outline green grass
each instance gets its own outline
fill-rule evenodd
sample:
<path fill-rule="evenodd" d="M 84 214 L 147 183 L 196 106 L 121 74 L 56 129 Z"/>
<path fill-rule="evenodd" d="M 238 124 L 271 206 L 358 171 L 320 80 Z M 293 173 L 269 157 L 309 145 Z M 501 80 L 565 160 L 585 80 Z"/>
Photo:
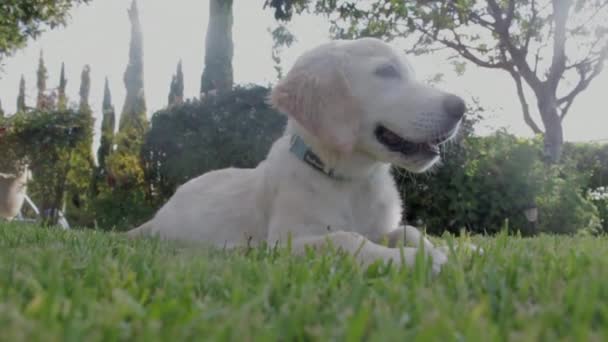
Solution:
<path fill-rule="evenodd" d="M 430 275 L 426 264 L 420 262 L 414 270 L 380 266 L 362 269 L 348 257 L 337 253 L 295 258 L 282 251 L 253 250 L 227 253 L 196 248 L 180 248 L 174 244 L 152 240 L 129 241 L 120 235 L 90 231 L 64 231 L 0 223 L 0 341 L 59 341 L 168 340 L 299 341 L 322 340 L 424 341 L 563 340 L 577 341 L 608 340 L 608 239 L 587 237 L 552 237 L 522 238 L 505 236 L 474 239 L 487 251 L 483 256 L 453 255 L 449 264 L 436 278 Z"/>

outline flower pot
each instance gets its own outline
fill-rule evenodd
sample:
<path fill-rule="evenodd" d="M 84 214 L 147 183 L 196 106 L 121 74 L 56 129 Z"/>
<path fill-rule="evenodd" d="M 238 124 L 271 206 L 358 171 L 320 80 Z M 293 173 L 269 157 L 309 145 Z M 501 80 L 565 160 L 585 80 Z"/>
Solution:
<path fill-rule="evenodd" d="M 23 205 L 25 198 L 29 171 L 26 167 L 24 171 L 17 175 L 0 173 L 0 218 L 11 220 L 19 214 Z"/>

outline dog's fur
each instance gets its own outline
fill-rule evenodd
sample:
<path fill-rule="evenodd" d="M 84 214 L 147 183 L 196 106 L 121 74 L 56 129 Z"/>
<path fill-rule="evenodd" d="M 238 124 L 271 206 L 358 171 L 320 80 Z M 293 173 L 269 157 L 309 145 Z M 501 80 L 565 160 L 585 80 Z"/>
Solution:
<path fill-rule="evenodd" d="M 380 124 L 408 141 L 421 144 L 436 140 L 442 135 L 445 141 L 457 131 L 462 113 L 454 117 L 446 109 L 445 100 L 458 98 L 417 82 L 407 61 L 381 40 L 369 38 L 350 41 L 334 41 L 320 46 L 302 55 L 289 72 L 272 90 L 270 100 L 273 106 L 289 117 L 285 135 L 274 143 L 265 160 L 253 169 L 226 169 L 209 172 L 184 184 L 150 221 L 129 232 L 129 236 L 156 235 L 168 239 L 205 242 L 220 247 L 230 247 L 266 241 L 271 245 L 285 243 L 291 235 L 293 252 L 302 252 L 305 246 L 320 247 L 331 241 L 333 246 L 355 255 L 365 264 L 379 259 L 401 262 L 400 248 L 394 248 L 402 239 L 418 247 L 422 240 L 427 253 L 432 256 L 434 270 L 438 271 L 446 259 L 444 252 L 434 246 L 414 227 L 401 225 L 402 203 L 390 171 L 390 164 L 398 165 L 412 172 L 423 172 L 439 160 L 438 154 L 423 150 L 407 153 L 395 152 L 380 142 L 374 132 Z M 298 134 L 328 167 L 347 179 L 338 180 L 316 170 L 290 152 L 290 136 Z M 417 247 L 406 247 L 403 260 L 410 265 L 415 261 Z M 380 243 L 385 239 L 389 242 L 388 247 Z"/>

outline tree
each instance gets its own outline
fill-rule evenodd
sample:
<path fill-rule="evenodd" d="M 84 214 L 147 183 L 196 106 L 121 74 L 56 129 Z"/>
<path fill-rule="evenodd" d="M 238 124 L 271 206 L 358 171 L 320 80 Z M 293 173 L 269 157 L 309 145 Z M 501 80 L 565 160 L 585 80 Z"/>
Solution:
<path fill-rule="evenodd" d="M 415 35 L 416 40 L 411 51 L 415 53 L 423 53 L 446 48 L 457 56 L 480 67 L 506 71 L 513 79 L 526 124 L 537 134 L 543 134 L 545 156 L 549 162 L 559 162 L 563 141 L 562 122 L 575 99 L 600 73 L 608 56 L 608 0 L 585 1 L 577 0 L 482 0 L 460 1 L 413 0 L 407 1 L 380 0 L 371 4 L 348 0 L 323 1 L 301 0 L 267 0 L 265 5 L 275 9 L 275 18 L 288 21 L 294 13 L 300 13 L 314 4 L 316 12 L 331 15 L 333 35 L 343 37 L 372 36 L 390 39 Z M 536 101 L 536 105 L 544 130 L 533 119 L 526 89 L 530 89 Z"/>
<path fill-rule="evenodd" d="M 92 181 L 94 168 L 94 160 L 92 148 L 93 137 L 92 130 L 87 130 L 82 139 L 69 151 L 68 158 L 69 170 L 67 177 L 66 191 L 68 196 L 69 202 L 64 202 L 64 210 L 67 205 L 66 211 L 70 211 L 70 221 L 82 226 L 90 224 L 91 219 L 87 211 L 91 203 L 91 194 L 94 184 Z M 80 98 L 79 105 L 78 114 L 83 117 L 84 122 L 90 122 L 92 126 L 94 121 L 91 109 L 89 103 L 89 99 L 91 80 L 90 73 L 91 69 L 89 65 L 85 65 L 81 73 L 81 81 L 79 91 Z M 72 208 L 76 210 L 68 210 Z"/>
<path fill-rule="evenodd" d="M 100 148 L 99 146 L 97 156 L 100 174 L 106 173 L 106 157 L 111 153 L 114 138 L 115 124 L 115 111 L 112 103 L 108 80 L 106 76 L 105 82 L 103 100 L 102 111 L 103 115 L 101 129 Z"/>
<path fill-rule="evenodd" d="M 123 79 L 126 89 L 126 96 L 119 124 L 119 131 L 123 131 L 129 127 L 136 130 L 142 137 L 147 127 L 146 108 L 144 88 L 143 38 L 136 0 L 133 0 L 130 8 L 128 14 L 131 24 L 131 37 L 129 53 L 129 61 Z"/>
<path fill-rule="evenodd" d="M 43 54 L 41 50 L 39 58 L 39 62 L 37 72 L 37 87 L 38 91 L 37 98 L 37 103 L 36 107 L 38 110 L 42 110 L 46 108 L 46 98 L 47 100 L 46 91 L 46 82 L 48 78 L 48 73 L 44 63 Z"/>
<path fill-rule="evenodd" d="M 283 77 L 282 60 L 281 58 L 282 48 L 289 47 L 296 41 L 296 37 L 289 31 L 285 24 L 279 24 L 273 29 L 268 31 L 271 35 L 273 40 L 273 44 L 271 52 L 271 57 L 274 63 L 274 68 L 277 74 L 277 79 L 281 79 Z"/>
<path fill-rule="evenodd" d="M 128 13 L 131 24 L 131 37 L 129 55 L 129 62 L 123 78 L 127 93 L 119 123 L 119 130 L 115 138 L 116 150 L 112 152 L 106 160 L 106 164 L 113 183 L 117 183 L 126 191 L 142 185 L 144 175 L 141 160 L 141 148 L 145 134 L 148 129 L 148 121 L 146 115 L 146 108 L 144 92 L 143 55 L 143 38 L 138 13 L 137 2 L 133 0 Z"/>
<path fill-rule="evenodd" d="M 209 0 L 209 19 L 206 37 L 205 52 L 205 65 L 201 80 L 201 94 L 206 94 L 213 90 L 222 93 L 230 91 L 233 85 L 233 73 L 232 64 L 233 52 L 232 29 L 233 22 L 232 9 L 233 0 Z"/>
<path fill-rule="evenodd" d="M 214 101 L 188 101 L 181 105 L 172 106 L 156 112 L 152 118 L 151 128 L 147 135 L 143 148 L 147 183 L 152 187 L 155 199 L 160 203 L 165 202 L 174 192 L 177 186 L 207 171 L 229 167 L 255 167 L 266 155 L 273 141 L 282 134 L 285 124 L 285 116 L 272 109 L 267 100 L 270 89 L 259 86 L 236 86 L 231 92 L 214 97 Z"/>
<path fill-rule="evenodd" d="M 182 64 L 181 59 L 178 63 L 176 75 L 173 76 L 171 81 L 170 90 L 168 98 L 168 104 L 169 106 L 182 104 L 184 99 L 183 94 L 184 86 L 183 79 Z"/>
<path fill-rule="evenodd" d="M 23 75 L 22 75 L 20 80 L 19 87 L 19 91 L 17 99 L 17 113 L 24 112 L 27 110 L 25 102 L 25 80 Z"/>
<path fill-rule="evenodd" d="M 90 81 L 90 65 L 85 65 L 81 73 L 81 82 L 79 92 L 80 97 L 79 108 L 80 112 L 85 115 L 90 114 L 91 110 L 89 105 Z"/>
<path fill-rule="evenodd" d="M 4 118 L 4 109 L 3 111 L 1 100 L 0 103 L 0 119 L 3 118 Z"/>
<path fill-rule="evenodd" d="M 27 43 L 28 39 L 34 39 L 40 35 L 46 27 L 53 28 L 65 25 L 69 16 L 69 11 L 77 5 L 90 2 L 90 0 L 3 0 L 0 6 L 0 63 L 8 56 L 9 56 L 16 50 L 23 47 Z"/>
<path fill-rule="evenodd" d="M 58 89 L 58 95 L 57 106 L 59 111 L 65 111 L 67 108 L 67 101 L 66 92 L 67 80 L 65 76 L 65 67 L 63 62 L 61 66 L 60 81 Z"/>

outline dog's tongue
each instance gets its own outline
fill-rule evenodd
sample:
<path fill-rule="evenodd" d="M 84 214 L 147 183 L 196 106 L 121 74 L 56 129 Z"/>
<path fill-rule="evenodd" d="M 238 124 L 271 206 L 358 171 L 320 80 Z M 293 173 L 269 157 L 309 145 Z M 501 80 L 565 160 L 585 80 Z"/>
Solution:
<path fill-rule="evenodd" d="M 381 134 L 386 143 L 393 144 L 399 144 L 402 140 L 400 137 L 389 130 L 387 129 L 383 129 Z"/>

